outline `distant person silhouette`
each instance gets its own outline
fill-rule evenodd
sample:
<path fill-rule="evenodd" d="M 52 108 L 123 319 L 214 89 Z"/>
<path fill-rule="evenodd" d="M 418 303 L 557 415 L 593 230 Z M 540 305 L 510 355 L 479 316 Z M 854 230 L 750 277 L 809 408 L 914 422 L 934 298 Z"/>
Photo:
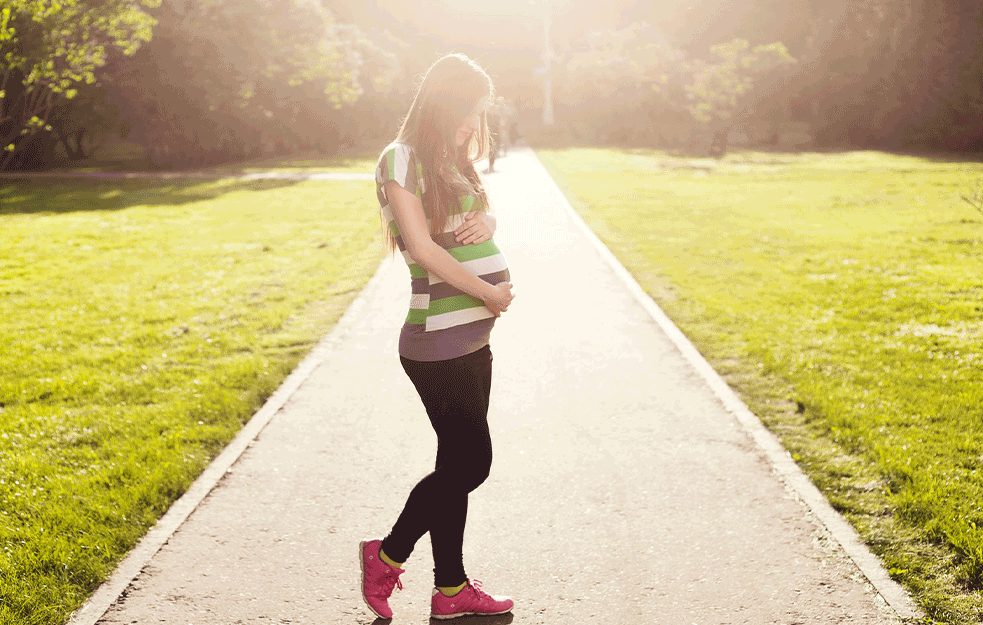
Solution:
<path fill-rule="evenodd" d="M 487 122 L 490 136 L 489 155 L 488 153 L 489 167 L 482 173 L 495 173 L 494 165 L 499 153 L 502 136 L 501 130 L 502 126 L 502 110 L 499 101 L 498 100 L 487 108 Z"/>

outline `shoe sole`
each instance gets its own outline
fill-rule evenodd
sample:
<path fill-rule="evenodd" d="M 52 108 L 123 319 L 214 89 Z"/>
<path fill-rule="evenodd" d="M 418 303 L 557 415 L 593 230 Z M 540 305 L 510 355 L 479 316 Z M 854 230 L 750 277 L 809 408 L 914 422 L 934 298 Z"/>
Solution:
<path fill-rule="evenodd" d="M 464 612 L 445 615 L 438 615 L 431 613 L 431 618 L 438 620 L 446 620 L 464 617 L 465 616 L 490 616 L 506 614 L 512 611 L 513 608 L 509 608 L 505 610 L 496 612 Z"/>
<path fill-rule="evenodd" d="M 361 575 L 361 592 L 364 602 L 371 612 L 379 618 L 386 619 L 390 619 L 393 617 L 387 617 L 377 612 L 369 603 L 365 593 L 365 582 L 364 575 L 365 577 L 364 566 L 365 562 L 364 555 L 364 548 L 367 541 L 362 540 L 359 544 L 359 560 Z"/>

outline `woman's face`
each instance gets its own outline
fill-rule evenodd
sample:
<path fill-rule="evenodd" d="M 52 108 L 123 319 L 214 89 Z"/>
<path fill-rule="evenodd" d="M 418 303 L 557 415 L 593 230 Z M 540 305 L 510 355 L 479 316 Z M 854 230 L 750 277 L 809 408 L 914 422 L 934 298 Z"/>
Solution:
<path fill-rule="evenodd" d="M 468 140 L 472 134 L 478 132 L 480 128 L 481 117 L 488 103 L 488 98 L 484 97 L 478 103 L 458 129 L 456 135 L 456 143 L 458 147 L 463 146 Z"/>

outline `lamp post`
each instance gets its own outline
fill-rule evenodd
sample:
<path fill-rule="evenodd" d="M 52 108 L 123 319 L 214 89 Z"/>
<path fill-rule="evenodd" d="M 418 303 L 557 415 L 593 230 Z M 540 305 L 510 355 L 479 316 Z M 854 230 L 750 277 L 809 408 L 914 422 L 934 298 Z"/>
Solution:
<path fill-rule="evenodd" d="M 550 31 L 551 7 L 550 0 L 541 0 L 543 13 L 544 40 L 542 57 L 544 64 L 543 68 L 544 74 L 544 100 L 542 114 L 542 121 L 545 126 L 552 126 L 554 122 L 553 113 L 552 97 L 551 74 L 551 66 L 552 54 L 550 40 Z"/>

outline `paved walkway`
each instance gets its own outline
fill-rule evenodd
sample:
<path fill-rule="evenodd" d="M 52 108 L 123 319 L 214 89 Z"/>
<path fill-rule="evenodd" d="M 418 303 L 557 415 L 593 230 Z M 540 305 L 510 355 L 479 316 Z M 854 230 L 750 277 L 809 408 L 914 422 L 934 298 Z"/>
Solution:
<path fill-rule="evenodd" d="M 905 612 L 904 598 L 822 504 L 812 501 L 825 523 L 803 502 L 811 497 L 752 420 L 714 393 L 714 380 L 675 341 L 682 340 L 658 321 L 596 248 L 530 149 L 515 149 L 496 163 L 499 171 L 486 179 L 500 222 L 496 238 L 510 262 L 517 299 L 492 333 L 495 371 L 490 418 L 496 453 L 490 479 L 472 495 L 464 557 L 469 571 L 493 593 L 509 593 L 516 601 L 514 615 L 471 622 L 541 624 L 887 624 L 901 621 L 868 580 Z M 333 332 L 151 535 L 73 622 L 111 624 L 345 624 L 374 622 L 358 591 L 357 541 L 386 533 L 414 482 L 431 469 L 436 444 L 421 404 L 396 359 L 396 338 L 409 297 L 408 272 L 400 260 L 385 263 Z M 403 589 L 391 599 L 396 624 L 428 622 L 432 562 L 426 537 L 407 563 Z M 844 537 L 855 553 L 847 557 L 836 538 Z"/>

